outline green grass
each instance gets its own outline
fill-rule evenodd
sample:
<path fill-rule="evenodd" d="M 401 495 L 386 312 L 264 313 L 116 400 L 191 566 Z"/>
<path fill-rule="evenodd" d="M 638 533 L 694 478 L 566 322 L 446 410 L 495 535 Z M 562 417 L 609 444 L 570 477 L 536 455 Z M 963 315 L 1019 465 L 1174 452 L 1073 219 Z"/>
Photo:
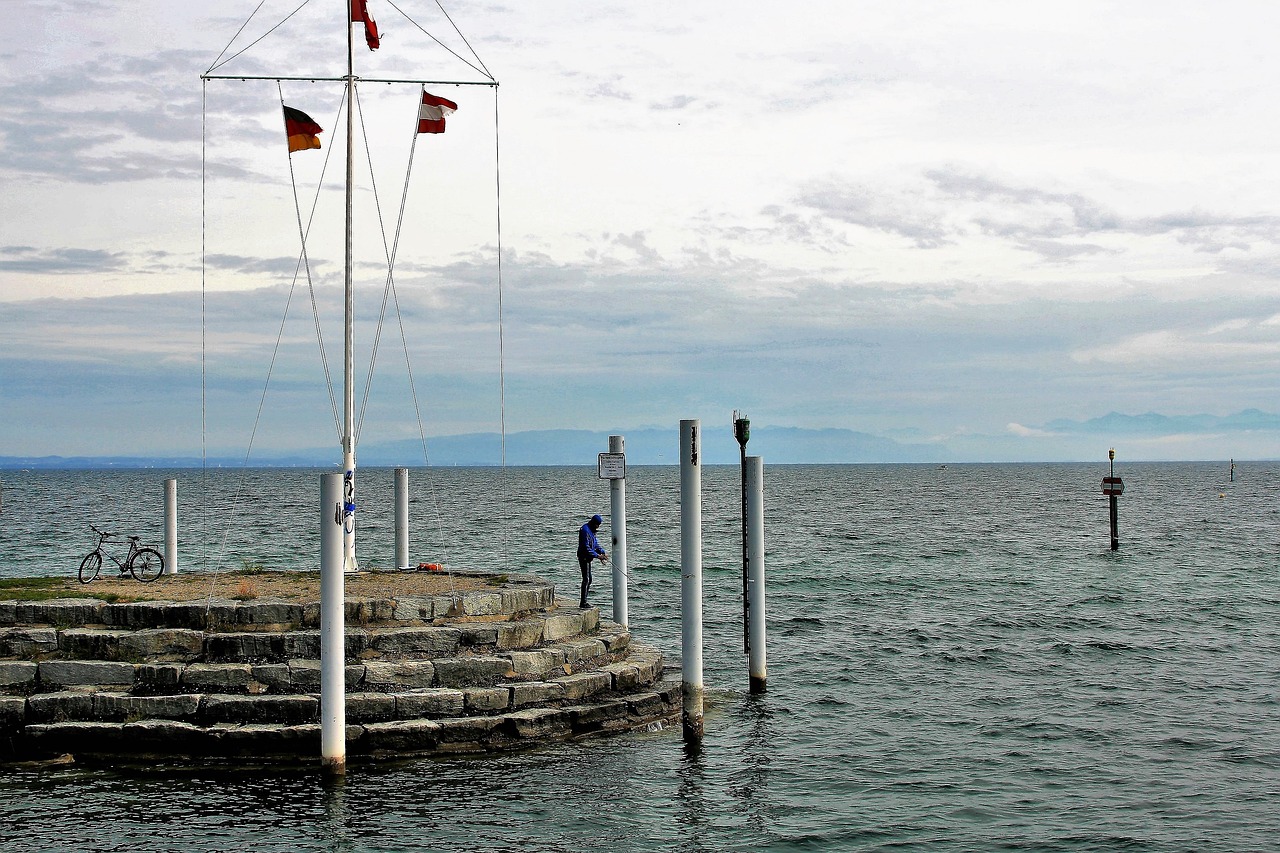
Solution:
<path fill-rule="evenodd" d="M 44 601 L 65 598 L 80 597 L 74 592 L 69 592 L 63 578 L 43 577 L 33 577 L 29 578 L 0 578 L 0 600 Z M 120 596 L 113 594 L 90 594 L 90 590 L 86 589 L 84 596 L 100 599 L 110 603 L 116 601 Z"/>

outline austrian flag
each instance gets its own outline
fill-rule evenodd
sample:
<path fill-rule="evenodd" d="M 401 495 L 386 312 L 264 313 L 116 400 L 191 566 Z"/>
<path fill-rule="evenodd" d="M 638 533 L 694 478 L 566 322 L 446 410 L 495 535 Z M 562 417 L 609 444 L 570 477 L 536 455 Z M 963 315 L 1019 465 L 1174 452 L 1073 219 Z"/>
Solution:
<path fill-rule="evenodd" d="M 418 133 L 445 133 L 445 118 L 457 110 L 457 104 L 447 99 L 435 96 L 424 91 L 419 113 Z"/>

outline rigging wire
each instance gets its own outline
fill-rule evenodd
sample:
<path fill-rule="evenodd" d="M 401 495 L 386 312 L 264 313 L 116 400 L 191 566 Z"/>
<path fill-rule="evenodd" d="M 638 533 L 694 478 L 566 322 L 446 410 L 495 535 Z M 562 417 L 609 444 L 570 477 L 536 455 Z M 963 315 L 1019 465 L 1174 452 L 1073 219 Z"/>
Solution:
<path fill-rule="evenodd" d="M 234 54 L 221 62 L 217 61 L 206 71 L 206 75 L 236 59 L 264 39 L 289 20 L 308 4 L 311 0 L 303 0 L 303 2 L 288 15 L 256 39 Z M 235 40 L 261 8 L 267 0 L 261 0 L 258 6 L 219 56 L 219 61 Z"/>
<path fill-rule="evenodd" d="M 405 12 L 392 0 L 386 0 L 390 5 L 421 32 L 450 54 L 473 70 L 484 75 L 491 81 L 494 79 L 470 45 L 446 12 L 445 16 L 453 27 L 455 31 L 471 51 L 473 56 L 480 65 L 478 67 L 443 43 L 438 38 L 421 26 L 418 22 Z M 444 11 L 442 6 L 440 11 Z"/>

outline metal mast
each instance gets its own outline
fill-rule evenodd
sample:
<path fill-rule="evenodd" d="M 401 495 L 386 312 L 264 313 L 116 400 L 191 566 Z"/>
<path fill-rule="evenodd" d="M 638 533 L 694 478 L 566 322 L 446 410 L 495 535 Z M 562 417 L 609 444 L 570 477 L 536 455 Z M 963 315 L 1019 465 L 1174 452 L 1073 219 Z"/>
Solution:
<path fill-rule="evenodd" d="M 344 480 L 343 503 L 344 525 L 344 572 L 358 571 L 355 549 L 355 494 L 354 407 L 353 277 L 353 223 L 352 218 L 354 171 L 354 150 L 355 78 L 353 68 L 353 42 L 350 0 L 342 0 L 347 8 L 345 15 L 347 35 L 347 118 L 345 246 L 344 303 L 344 362 L 343 429 L 342 443 Z"/>

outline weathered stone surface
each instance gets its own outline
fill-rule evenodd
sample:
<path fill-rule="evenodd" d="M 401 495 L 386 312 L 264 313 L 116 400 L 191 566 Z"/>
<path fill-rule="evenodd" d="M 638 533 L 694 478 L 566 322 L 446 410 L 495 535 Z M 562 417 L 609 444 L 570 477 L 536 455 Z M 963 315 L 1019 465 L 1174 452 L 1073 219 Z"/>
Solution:
<path fill-rule="evenodd" d="M 88 660 L 51 660 L 41 662 L 39 666 L 38 679 L 43 685 L 70 686 L 97 685 L 133 685 L 135 668 L 131 663 Z"/>
<path fill-rule="evenodd" d="M 0 661 L 0 689 L 11 691 L 22 691 L 35 686 L 39 666 L 33 661 Z"/>
<path fill-rule="evenodd" d="M 68 657 L 83 659 L 114 660 L 118 659 L 118 649 L 120 638 L 131 632 L 121 629 L 70 628 L 58 631 L 58 650 Z"/>
<path fill-rule="evenodd" d="M 466 717 L 445 719 L 437 721 L 438 729 L 437 738 L 440 748 L 450 751 L 459 751 L 473 749 L 483 749 L 490 735 L 502 722 L 503 717 Z"/>
<path fill-rule="evenodd" d="M 414 719 L 365 724 L 364 746 L 373 751 L 384 751 L 398 753 L 412 751 L 425 751 L 433 749 L 436 745 L 440 727 L 435 721 Z"/>
<path fill-rule="evenodd" d="M 540 588 L 528 586 L 516 586 L 501 590 L 500 594 L 502 599 L 501 612 L 510 613 L 530 612 L 541 608 Z"/>
<path fill-rule="evenodd" d="M 347 623 L 351 625 L 360 625 L 374 622 L 389 621 L 394 619 L 396 603 L 395 599 L 367 599 L 347 597 L 344 602 L 344 610 Z"/>
<path fill-rule="evenodd" d="M 628 630 L 611 623 L 608 629 L 602 628 L 596 639 L 603 643 L 607 651 L 611 654 L 618 654 L 626 651 L 630 643 L 630 634 Z"/>
<path fill-rule="evenodd" d="M 463 713 L 465 706 L 465 697 L 463 691 L 444 688 L 433 688 L 394 694 L 396 706 L 395 714 L 397 718 L 404 719 L 423 717 L 437 717 L 456 716 Z"/>
<path fill-rule="evenodd" d="M 233 630 L 238 626 L 244 624 L 239 622 L 239 602 L 231 599 L 215 598 L 192 605 L 192 617 L 197 620 L 198 624 L 185 627 L 201 627 L 207 630 Z"/>
<path fill-rule="evenodd" d="M 135 669 L 135 686 L 146 692 L 165 692 L 177 689 L 181 683 L 181 676 L 185 669 L 185 664 L 140 664 Z"/>
<path fill-rule="evenodd" d="M 142 602 L 120 603 L 104 605 L 99 601 L 100 615 L 97 621 L 110 626 L 131 630 L 166 627 L 192 627 L 185 624 L 186 615 L 184 612 L 184 624 L 175 625 L 174 610 L 180 606 L 173 602 L 155 601 Z M 85 620 L 75 623 L 82 625 L 94 620 Z"/>
<path fill-rule="evenodd" d="M 573 611 L 564 613 L 553 614 L 546 617 L 543 632 L 543 640 L 548 643 L 553 642 L 569 637 L 575 636 L 583 632 L 583 611 Z"/>
<path fill-rule="evenodd" d="M 464 691 L 465 701 L 465 708 L 468 713 L 489 713 L 506 710 L 510 707 L 511 693 L 510 688 L 504 687 L 496 687 L 492 688 L 477 688 Z"/>
<path fill-rule="evenodd" d="M 461 634 L 460 643 L 465 646 L 493 646 L 497 644 L 498 628 L 496 623 L 472 623 L 470 624 L 461 624 L 457 626 Z"/>
<path fill-rule="evenodd" d="M 567 710 L 556 708 L 531 708 L 511 712 L 503 717 L 516 736 L 522 738 L 556 738 L 570 734 L 572 730 L 571 717 Z"/>
<path fill-rule="evenodd" d="M 664 669 L 664 660 L 660 652 L 649 647 L 633 645 L 626 658 L 626 663 L 636 667 L 638 681 L 642 684 L 647 684 L 657 681 Z"/>
<path fill-rule="evenodd" d="M 92 693 L 80 691 L 60 691 L 33 695 L 26 700 L 26 713 L 29 721 L 38 723 L 59 722 L 70 720 L 91 720 L 93 716 L 94 697 Z"/>
<path fill-rule="evenodd" d="M 347 693 L 345 699 L 345 710 L 346 718 L 349 722 L 362 723 L 395 720 L 397 703 L 395 696 L 382 693 L 366 693 Z"/>
<path fill-rule="evenodd" d="M 93 716 L 100 721 L 132 721 L 150 718 L 193 720 L 199 708 L 201 696 L 193 694 L 184 694 L 164 696 L 136 696 L 123 693 L 101 692 L 93 695 Z"/>
<path fill-rule="evenodd" d="M 205 636 L 203 632 L 189 629 L 150 628 L 129 632 L 120 638 L 118 644 L 118 655 L 122 660 L 173 661 L 191 662 L 198 659 L 203 653 Z"/>
<path fill-rule="evenodd" d="M 288 656 L 286 652 L 286 634 L 270 632 L 236 632 L 234 633 L 211 633 L 206 636 L 204 646 L 206 660 L 211 663 L 226 662 L 246 663 L 253 661 L 264 662 L 285 660 Z"/>
<path fill-rule="evenodd" d="M 469 591 L 462 596 L 462 608 L 464 616 L 484 616 L 502 613 L 503 598 L 501 592 Z"/>
<path fill-rule="evenodd" d="M 187 689 L 218 692 L 229 691 L 244 692 L 253 680 L 251 665 L 242 663 L 196 663 L 187 665 L 182 674 L 182 686 Z"/>
<path fill-rule="evenodd" d="M 260 599 L 251 601 L 241 602 L 236 608 L 235 620 L 238 625 L 295 627 L 302 624 L 304 614 L 302 605 L 276 599 Z"/>
<path fill-rule="evenodd" d="M 287 756 L 308 755 L 315 756 L 319 754 L 321 726 L 317 723 L 306 723 L 289 726 L 269 724 L 244 723 L 240 724 L 217 724 L 208 731 L 220 755 L 246 755 L 254 757 L 265 755 L 282 755 Z M 348 746 L 355 739 L 360 739 L 364 733 L 362 726 L 346 726 Z"/>
<path fill-rule="evenodd" d="M 431 621 L 434 617 L 433 599 L 420 597 L 396 598 L 393 619 L 400 621 L 411 621 L 420 620 L 426 622 Z"/>
<path fill-rule="evenodd" d="M 527 619 L 512 622 L 500 623 L 497 627 L 497 634 L 496 645 L 498 649 L 525 649 L 533 647 L 542 641 L 544 620 L 540 619 Z"/>
<path fill-rule="evenodd" d="M 507 658 L 478 656 L 461 658 L 441 658 L 435 660 L 436 680 L 439 685 L 445 687 L 463 687 L 492 686 L 510 672 L 511 663 Z"/>
<path fill-rule="evenodd" d="M 513 708 L 558 701 L 564 698 L 564 689 L 562 684 L 551 682 L 531 682 L 511 685 Z"/>
<path fill-rule="evenodd" d="M 433 611 L 436 619 L 461 616 L 463 606 L 461 596 L 438 596 L 433 598 Z"/>
<path fill-rule="evenodd" d="M 388 656 L 436 658 L 453 656 L 457 652 L 461 639 L 461 634 L 457 629 L 449 627 L 425 626 L 374 631 L 371 637 L 371 646 L 373 650 Z"/>
<path fill-rule="evenodd" d="M 13 628 L 0 629 L 0 656 L 31 659 L 57 651 L 58 645 L 57 631 L 52 628 L 17 627 Z"/>
<path fill-rule="evenodd" d="M 22 697 L 8 696 L 0 696 L 0 731 L 16 728 L 22 725 L 25 720 L 26 710 L 26 702 Z"/>
<path fill-rule="evenodd" d="M 321 665 L 319 660 L 289 660 L 288 664 L 290 671 L 290 679 L 294 689 L 307 690 L 320 690 Z M 346 691 L 358 688 L 365 678 L 365 666 L 361 664 L 347 664 L 344 673 L 344 682 Z"/>
<path fill-rule="evenodd" d="M 320 632 L 316 630 L 300 630 L 290 632 L 284 636 L 284 654 L 286 659 L 320 659 Z M 346 642 L 346 636 L 344 631 L 344 649 Z M 348 649 L 347 654 L 351 654 Z"/>
<path fill-rule="evenodd" d="M 22 733 L 24 739 L 36 752 L 90 754 L 113 750 L 121 751 L 121 739 L 123 725 L 119 723 L 79 721 L 33 722 L 24 727 Z"/>
<path fill-rule="evenodd" d="M 610 690 L 611 684 L 611 676 L 607 673 L 596 671 L 588 671 L 550 680 L 563 686 L 565 700 L 575 701 L 602 691 Z"/>
<path fill-rule="evenodd" d="M 553 648 L 540 649 L 525 651 L 515 650 L 508 653 L 510 657 L 512 670 L 518 677 L 541 679 L 554 671 L 558 675 L 563 674 L 563 667 L 566 659 L 563 651 Z"/>
<path fill-rule="evenodd" d="M 106 603 L 97 599 L 79 599 L 69 598 L 38 602 L 22 601 L 12 602 L 12 620 L 7 620 L 10 624 L 25 625 L 80 626 L 103 623 L 101 613 Z"/>
<path fill-rule="evenodd" d="M 239 723 L 272 723 L 289 725 L 314 722 L 319 719 L 319 699 L 313 696 L 299 695 L 278 695 L 248 696 L 216 694 L 202 696 L 199 709 L 199 720 L 205 724 L 234 722 Z"/>
<path fill-rule="evenodd" d="M 599 611 L 598 607 L 593 607 L 580 611 L 583 618 L 583 633 L 589 633 L 595 632 L 598 628 L 600 620 Z"/>
<path fill-rule="evenodd" d="M 253 681 L 263 685 L 268 691 L 276 693 L 285 693 L 294 691 L 289 664 L 280 663 L 252 665 L 251 672 Z"/>
<path fill-rule="evenodd" d="M 372 660 L 365 663 L 365 671 L 364 688 L 370 690 L 381 690 L 389 692 L 430 687 L 434 682 L 435 669 L 432 661 L 376 661 Z"/>
<path fill-rule="evenodd" d="M 621 663 L 615 663 L 600 668 L 598 671 L 610 675 L 612 682 L 611 690 L 619 691 L 634 690 L 640 683 L 637 668 L 629 664 Z"/>
<path fill-rule="evenodd" d="M 625 699 L 613 699 L 564 708 L 569 713 L 571 725 L 576 735 L 594 731 L 614 731 L 629 728 L 632 724 L 629 718 L 629 708 Z"/>
<path fill-rule="evenodd" d="M 663 717 L 668 713 L 669 709 L 661 695 L 655 692 L 648 692 L 640 694 L 634 694 L 626 698 L 629 712 L 634 721 L 645 721 Z"/>
<path fill-rule="evenodd" d="M 598 640 L 586 638 L 578 638 L 561 641 L 554 646 L 564 654 L 565 662 L 575 666 L 581 663 L 604 657 L 607 653 L 604 644 Z"/>

